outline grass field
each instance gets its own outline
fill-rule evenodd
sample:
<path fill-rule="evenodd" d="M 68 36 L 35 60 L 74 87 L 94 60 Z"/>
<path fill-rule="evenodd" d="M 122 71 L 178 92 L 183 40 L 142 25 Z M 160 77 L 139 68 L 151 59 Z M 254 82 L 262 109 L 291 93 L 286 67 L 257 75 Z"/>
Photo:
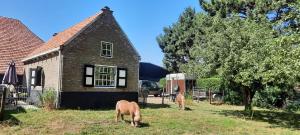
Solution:
<path fill-rule="evenodd" d="M 243 107 L 239 106 L 222 105 L 218 106 L 210 105 L 206 102 L 200 102 L 188 106 L 189 110 L 185 111 L 178 110 L 177 106 L 173 104 L 164 106 L 155 104 L 151 104 L 146 108 L 142 109 L 142 117 L 143 121 L 142 127 L 138 128 L 131 127 L 128 121 L 116 123 L 114 121 L 114 110 L 66 110 L 46 111 L 42 110 L 13 111 L 7 112 L 6 121 L 0 125 L 0 134 L 26 134 L 30 135 L 35 134 L 81 134 L 85 135 L 94 134 L 156 134 L 167 134 L 171 135 L 182 134 L 238 134 L 236 135 L 245 134 L 254 135 L 264 134 L 268 135 L 275 134 L 284 134 L 289 135 L 300 134 L 300 126 L 299 122 L 300 118 L 300 113 L 289 113 L 278 111 L 274 111 L 258 109 L 255 110 L 253 117 L 246 117 L 242 112 Z M 129 116 L 124 118 L 129 120 Z"/>

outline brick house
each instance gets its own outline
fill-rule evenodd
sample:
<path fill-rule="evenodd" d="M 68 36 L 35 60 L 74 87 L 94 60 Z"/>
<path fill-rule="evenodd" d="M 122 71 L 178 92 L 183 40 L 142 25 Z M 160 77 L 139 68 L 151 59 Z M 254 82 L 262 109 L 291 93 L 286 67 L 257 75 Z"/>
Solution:
<path fill-rule="evenodd" d="M 16 69 L 18 76 L 19 83 L 22 84 L 22 82 L 24 71 L 24 65 L 22 61 L 20 61 L 24 58 L 31 52 L 38 47 L 44 42 L 25 26 L 21 21 L 14 19 L 0 16 L 0 84 L 1 82 L 4 74 L 7 69 L 9 62 L 13 60 L 16 64 Z"/>
<path fill-rule="evenodd" d="M 140 56 L 115 19 L 111 11 L 108 7 L 104 7 L 101 12 L 61 32 L 54 34 L 52 38 L 40 47 L 36 49 L 23 60 L 25 67 L 25 72 L 27 76 L 27 85 L 31 92 L 31 99 L 33 103 L 37 102 L 37 93 L 41 93 L 43 90 L 52 89 L 57 91 L 58 103 L 58 107 L 73 108 L 98 108 L 115 106 L 116 101 L 123 99 L 134 101 L 138 101 L 138 88 L 139 66 Z"/>

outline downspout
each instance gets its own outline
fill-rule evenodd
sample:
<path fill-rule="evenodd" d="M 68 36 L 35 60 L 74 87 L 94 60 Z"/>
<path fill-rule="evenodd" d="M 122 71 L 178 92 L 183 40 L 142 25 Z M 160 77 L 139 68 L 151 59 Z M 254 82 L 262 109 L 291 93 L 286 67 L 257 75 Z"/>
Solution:
<path fill-rule="evenodd" d="M 60 106 L 60 101 L 61 101 L 60 97 L 60 93 L 62 90 L 62 74 L 63 60 L 63 56 L 61 51 L 62 49 L 62 45 L 59 50 L 59 54 L 58 55 L 59 59 L 58 74 L 58 86 L 57 93 L 56 98 L 57 96 L 56 102 L 57 100 L 56 104 L 56 108 L 59 108 Z"/>

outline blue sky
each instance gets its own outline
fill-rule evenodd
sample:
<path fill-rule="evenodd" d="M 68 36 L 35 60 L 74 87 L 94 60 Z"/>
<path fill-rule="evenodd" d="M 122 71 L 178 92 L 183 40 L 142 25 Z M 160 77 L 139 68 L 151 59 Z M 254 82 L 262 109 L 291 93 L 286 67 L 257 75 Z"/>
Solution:
<path fill-rule="evenodd" d="M 156 41 L 156 37 L 162 32 L 163 27 L 168 26 L 175 22 L 186 7 L 194 7 L 199 13 L 200 9 L 198 0 L 125 0 L 59 0 L 2 0 L 0 7 L 0 16 L 2 16 L 19 19 L 36 34 L 46 42 L 51 37 L 53 33 L 59 32 L 71 26 L 100 11 L 102 7 L 109 6 L 114 11 L 114 15 L 121 26 L 126 33 L 133 44 L 140 54 L 143 62 L 150 62 L 162 66 L 163 54 Z"/>

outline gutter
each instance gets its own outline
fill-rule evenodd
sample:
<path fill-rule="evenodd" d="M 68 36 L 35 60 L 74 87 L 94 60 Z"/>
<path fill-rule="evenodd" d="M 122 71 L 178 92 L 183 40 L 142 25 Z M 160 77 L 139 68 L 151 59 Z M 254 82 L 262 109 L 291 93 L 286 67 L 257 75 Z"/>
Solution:
<path fill-rule="evenodd" d="M 25 62 L 31 60 L 35 58 L 43 56 L 48 54 L 51 53 L 55 52 L 60 50 L 60 47 L 55 48 L 44 52 L 43 52 L 30 57 L 25 58 L 22 60 L 20 61 Z"/>
<path fill-rule="evenodd" d="M 59 58 L 58 73 L 58 83 L 57 94 L 56 99 L 57 97 L 56 102 L 57 100 L 56 104 L 56 108 L 59 108 L 60 106 L 60 94 L 62 90 L 62 76 L 63 62 L 62 47 L 63 46 L 61 46 L 58 51 L 59 53 L 58 58 Z"/>

